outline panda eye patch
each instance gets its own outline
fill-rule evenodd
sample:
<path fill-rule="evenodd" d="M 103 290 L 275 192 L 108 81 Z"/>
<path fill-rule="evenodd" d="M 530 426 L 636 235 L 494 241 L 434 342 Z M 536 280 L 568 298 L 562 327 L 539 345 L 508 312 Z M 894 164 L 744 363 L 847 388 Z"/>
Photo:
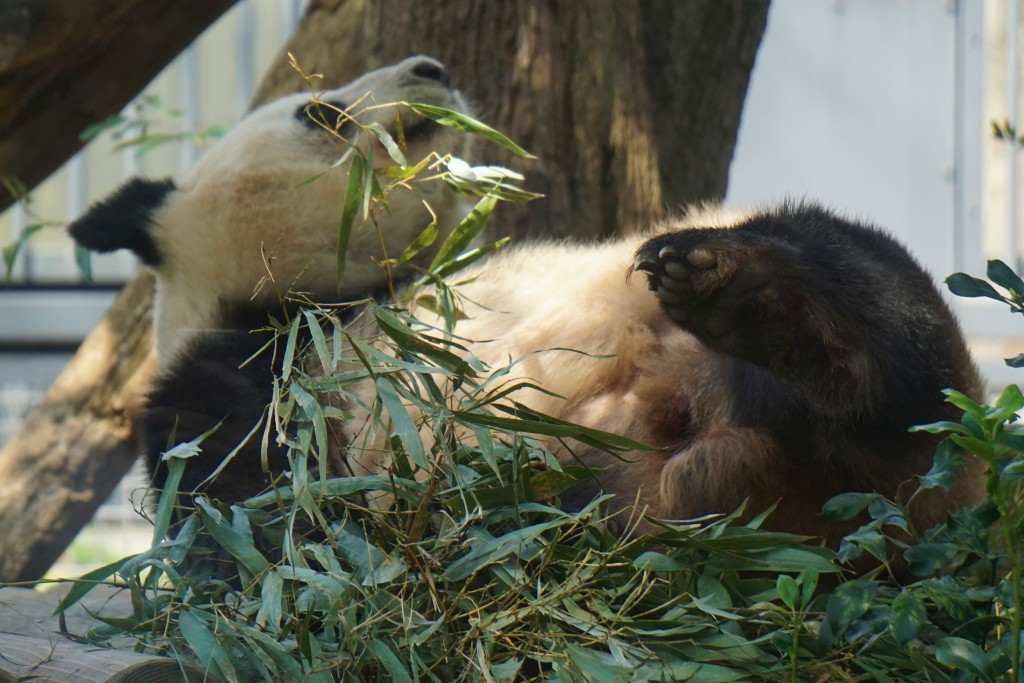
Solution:
<path fill-rule="evenodd" d="M 298 107 L 295 113 L 295 118 L 305 125 L 315 129 L 326 128 L 343 134 L 353 123 L 342 113 L 347 109 L 348 105 L 341 101 L 311 101 Z"/>

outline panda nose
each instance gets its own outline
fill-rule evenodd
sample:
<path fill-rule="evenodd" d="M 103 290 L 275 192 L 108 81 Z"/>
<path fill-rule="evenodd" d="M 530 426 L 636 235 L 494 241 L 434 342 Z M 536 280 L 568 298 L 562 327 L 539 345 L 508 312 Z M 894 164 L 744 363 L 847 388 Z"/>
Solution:
<path fill-rule="evenodd" d="M 411 72 L 414 75 L 425 79 L 437 81 L 447 88 L 450 88 L 450 77 L 448 71 L 439 62 L 424 60 L 413 65 Z"/>

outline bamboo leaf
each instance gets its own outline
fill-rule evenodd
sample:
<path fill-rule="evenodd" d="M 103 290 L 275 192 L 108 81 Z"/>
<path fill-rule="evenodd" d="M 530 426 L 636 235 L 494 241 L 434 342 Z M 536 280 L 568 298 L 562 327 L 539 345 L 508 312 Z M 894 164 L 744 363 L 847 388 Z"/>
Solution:
<path fill-rule="evenodd" d="M 219 512 L 203 497 L 197 497 L 196 502 L 198 511 L 205 527 L 218 544 L 240 562 L 251 575 L 255 576 L 263 574 L 270 566 L 268 561 L 255 547 L 251 537 L 247 538 L 224 520 Z"/>
<path fill-rule="evenodd" d="M 178 626 L 200 664 L 209 667 L 213 659 L 216 641 L 212 631 L 207 627 L 203 620 L 191 611 L 186 609 L 181 612 L 178 617 Z"/>
<path fill-rule="evenodd" d="M 74 248 L 74 256 L 76 265 L 85 280 L 92 281 L 92 274 L 91 251 L 75 243 Z"/>
<path fill-rule="evenodd" d="M 297 339 L 300 323 L 300 318 L 296 316 L 291 322 L 289 326 L 289 331 L 285 346 L 282 367 L 282 382 L 287 383 L 291 377 L 296 349 Z"/>
<path fill-rule="evenodd" d="M 360 156 L 354 156 L 349 166 L 339 228 L 336 252 L 336 275 L 339 283 L 344 282 L 347 250 L 354 222 L 359 210 L 362 198 L 361 191 L 365 169 L 365 161 Z"/>
<path fill-rule="evenodd" d="M 556 519 L 544 523 L 528 526 L 487 541 L 446 567 L 441 578 L 445 581 L 460 581 L 468 578 L 487 565 L 497 563 L 514 554 L 520 557 L 528 557 L 535 554 L 534 541 L 543 533 L 561 524 L 561 520 Z"/>
<path fill-rule="evenodd" d="M 401 321 L 390 312 L 379 306 L 373 305 L 372 309 L 375 319 L 380 325 L 383 332 L 393 339 L 401 349 L 423 355 L 460 377 L 475 377 L 475 372 L 466 360 L 446 349 L 434 344 L 434 340 L 424 335 L 416 333 L 406 324 Z"/>
<path fill-rule="evenodd" d="M 6 276 L 8 280 L 10 279 L 17 256 L 24 247 L 30 237 L 45 227 L 43 224 L 31 224 L 22 229 L 17 240 L 4 248 L 2 251 L 2 255 L 5 267 Z"/>
<path fill-rule="evenodd" d="M 486 224 L 498 202 L 498 198 L 491 194 L 480 199 L 468 215 L 464 218 L 443 243 L 429 268 L 433 272 L 456 257 L 469 246 Z"/>
<path fill-rule="evenodd" d="M 186 462 L 184 458 L 172 458 L 165 461 L 168 472 L 163 488 L 158 501 L 157 510 L 154 520 L 154 529 L 152 542 L 153 546 L 166 537 L 169 528 L 174 506 L 177 501 L 178 489 L 185 467 Z"/>
<path fill-rule="evenodd" d="M 416 256 L 421 251 L 425 248 L 431 246 L 436 240 L 439 233 L 436 221 L 432 221 L 417 237 L 411 244 L 406 247 L 394 261 L 394 265 L 396 266 L 406 263 Z"/>
<path fill-rule="evenodd" d="M 482 137 L 503 147 L 522 157 L 531 159 L 536 158 L 500 132 L 462 113 L 434 105 L 415 103 L 406 103 L 410 108 L 417 113 L 441 125 Z"/>
<path fill-rule="evenodd" d="M 270 571 L 265 575 L 261 588 L 260 596 L 261 604 L 255 618 L 256 624 L 263 628 L 269 627 L 272 633 L 279 632 L 283 614 L 283 581 L 279 571 Z"/>
<path fill-rule="evenodd" d="M 79 140 L 84 142 L 90 140 L 105 131 L 116 127 L 128 121 L 123 115 L 119 114 L 109 115 L 104 121 L 86 127 L 79 136 Z"/>
<path fill-rule="evenodd" d="M 397 144 L 390 134 L 377 122 L 372 122 L 365 127 L 372 133 L 385 149 L 392 160 L 400 166 L 404 167 L 409 165 L 406 158 Z"/>
<path fill-rule="evenodd" d="M 591 446 L 615 453 L 621 453 L 634 450 L 656 450 L 637 441 L 599 430 L 584 427 L 533 411 L 515 402 L 512 407 L 494 403 L 492 408 L 517 417 L 507 418 L 483 413 L 459 411 L 453 411 L 454 416 L 467 423 L 515 432 L 522 432 L 562 438 L 572 438 Z"/>
<path fill-rule="evenodd" d="M 388 673 L 388 680 L 398 683 L 411 683 L 412 679 L 399 658 L 382 640 L 375 638 L 369 642 L 369 647 L 377 659 Z"/>
<path fill-rule="evenodd" d="M 385 376 L 378 376 L 375 380 L 377 394 L 390 417 L 404 449 L 415 464 L 421 469 L 429 470 L 429 466 L 420 435 L 416 426 L 391 383 L 391 379 Z"/>
<path fill-rule="evenodd" d="M 463 252 L 454 258 L 449 260 L 432 271 L 438 278 L 445 278 L 467 267 L 473 263 L 494 252 L 503 247 L 511 241 L 511 238 L 506 237 L 496 241 L 468 251 Z"/>
<path fill-rule="evenodd" d="M 311 336 L 313 340 L 315 349 L 322 368 L 329 373 L 332 368 L 332 357 L 329 349 L 319 321 L 311 310 L 304 310 L 303 312 Z"/>
<path fill-rule="evenodd" d="M 369 475 L 365 476 L 330 479 L 324 482 L 309 482 L 308 489 L 310 494 L 319 498 L 342 498 L 360 493 L 376 491 L 398 495 L 407 490 L 418 500 L 418 493 L 426 489 L 425 484 L 411 480 L 379 475 Z M 292 486 L 285 486 L 269 492 L 247 499 L 244 504 L 253 507 L 263 507 L 296 499 Z"/>
<path fill-rule="evenodd" d="M 994 679 L 991 665 L 984 651 L 974 643 L 965 639 L 956 637 L 947 637 L 938 641 L 935 646 L 935 657 L 941 663 L 956 669 L 967 672 L 987 682 L 992 683 Z"/>
<path fill-rule="evenodd" d="M 73 581 L 72 586 L 56 606 L 53 613 L 58 614 L 64 611 L 76 603 L 97 585 L 106 581 L 135 562 L 139 556 L 135 555 L 117 560 L 85 573 L 79 578 Z"/>

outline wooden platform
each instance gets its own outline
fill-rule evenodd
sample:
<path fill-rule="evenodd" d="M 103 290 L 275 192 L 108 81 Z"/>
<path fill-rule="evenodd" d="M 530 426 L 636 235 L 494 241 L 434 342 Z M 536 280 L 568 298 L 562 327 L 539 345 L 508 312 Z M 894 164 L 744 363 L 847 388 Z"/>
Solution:
<path fill-rule="evenodd" d="M 197 668 L 183 665 L 173 659 L 134 652 L 135 640 L 127 638 L 114 642 L 112 649 L 78 642 L 67 634 L 81 635 L 101 624 L 85 612 L 83 606 L 93 611 L 113 616 L 126 615 L 131 612 L 128 592 L 99 586 L 66 613 L 67 635 L 60 632 L 59 618 L 53 615 L 53 610 L 70 586 L 62 585 L 44 592 L 24 588 L 0 587 L 0 683 L 11 683 L 24 679 L 41 682 L 76 683 L 149 683 L 207 681 L 211 679 Z"/>

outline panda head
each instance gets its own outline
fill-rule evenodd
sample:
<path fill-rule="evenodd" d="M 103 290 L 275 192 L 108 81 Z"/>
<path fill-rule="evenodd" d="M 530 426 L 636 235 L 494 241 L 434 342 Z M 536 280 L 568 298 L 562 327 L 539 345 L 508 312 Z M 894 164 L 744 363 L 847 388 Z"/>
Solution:
<path fill-rule="evenodd" d="M 431 222 L 433 210 L 440 230 L 451 230 L 468 211 L 466 203 L 440 182 L 415 183 L 393 190 L 375 224 L 357 217 L 348 243 L 345 281 L 339 285 L 336 276 L 336 249 L 348 164 L 334 165 L 349 144 L 354 144 L 366 158 L 373 144 L 376 166 L 394 165 L 375 137 L 359 127 L 377 122 L 394 136 L 400 121 L 408 162 L 413 165 L 432 151 L 466 155 L 467 136 L 420 117 L 406 107 L 381 106 L 397 102 L 419 102 L 466 112 L 461 94 L 451 89 L 446 69 L 434 59 L 417 56 L 371 72 L 344 87 L 323 93 L 314 103 L 306 93 L 286 96 L 253 110 L 203 155 L 193 169 L 178 181 L 133 179 L 68 227 L 73 238 L 83 247 L 102 252 L 128 248 L 157 273 L 155 332 L 161 361 L 173 355 L 193 334 L 222 325 L 224 308 L 244 303 L 270 308 L 290 290 L 306 292 L 319 300 L 360 297 L 387 284 L 379 260 L 397 255 Z M 341 111 L 358 120 L 354 124 Z"/>

